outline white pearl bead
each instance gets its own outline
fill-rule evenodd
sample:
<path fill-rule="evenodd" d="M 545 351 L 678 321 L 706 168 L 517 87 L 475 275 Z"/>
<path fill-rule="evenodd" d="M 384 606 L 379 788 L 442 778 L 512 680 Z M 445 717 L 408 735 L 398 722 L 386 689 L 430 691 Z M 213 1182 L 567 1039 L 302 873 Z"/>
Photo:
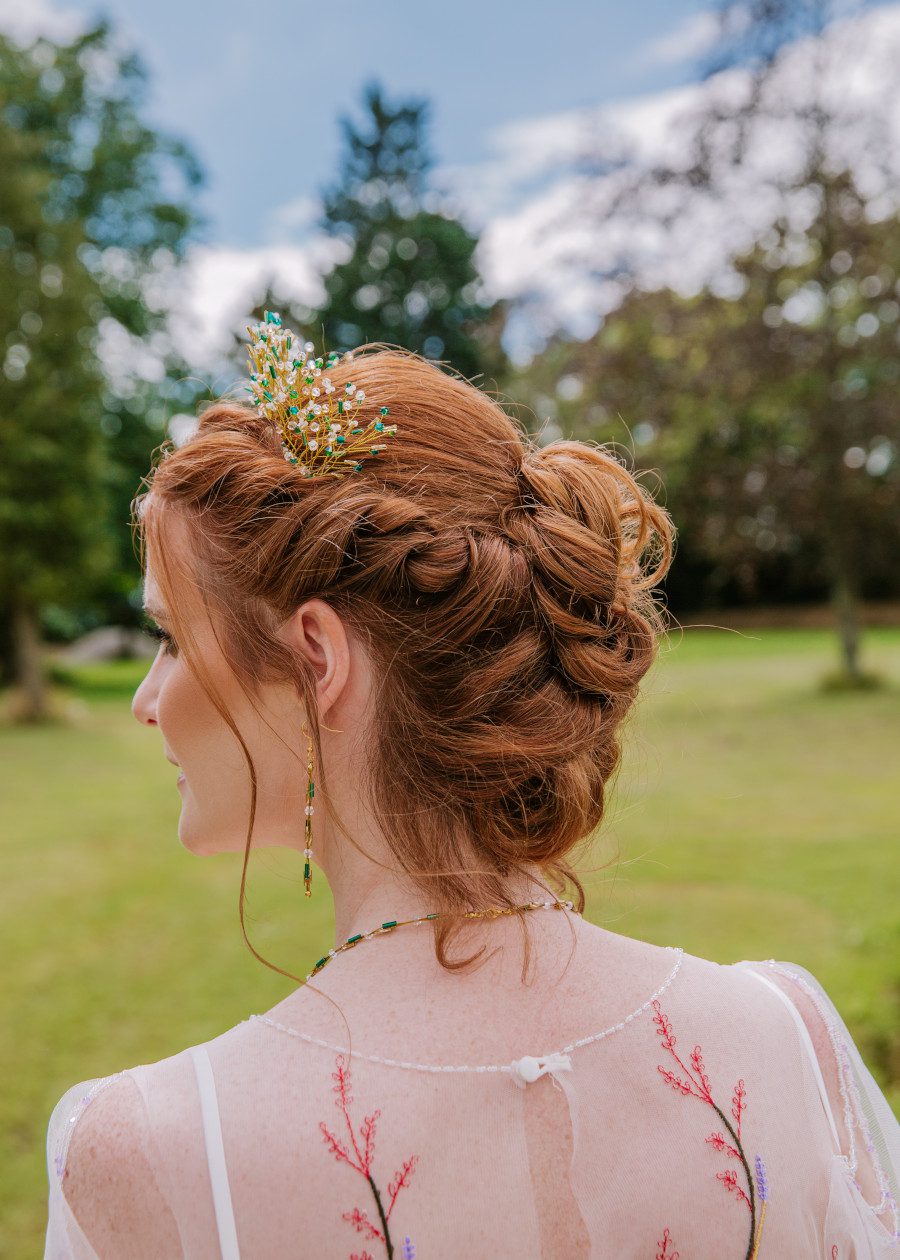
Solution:
<path fill-rule="evenodd" d="M 517 1071 L 524 1081 L 531 1083 L 538 1079 L 541 1074 L 539 1063 L 537 1059 L 531 1056 L 525 1056 L 517 1061 Z"/>

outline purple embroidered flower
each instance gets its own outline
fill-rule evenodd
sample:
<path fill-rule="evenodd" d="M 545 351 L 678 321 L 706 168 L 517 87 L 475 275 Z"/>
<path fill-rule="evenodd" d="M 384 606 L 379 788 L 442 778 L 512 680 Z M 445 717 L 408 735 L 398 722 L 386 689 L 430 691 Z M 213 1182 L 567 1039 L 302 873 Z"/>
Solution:
<path fill-rule="evenodd" d="M 415 1260 L 416 1252 L 415 1247 L 410 1238 L 406 1236 L 402 1245 L 402 1260 Z"/>
<path fill-rule="evenodd" d="M 64 1174 L 65 1162 L 62 1154 L 57 1154 L 55 1157 L 55 1167 L 58 1178 L 61 1180 Z"/>
<path fill-rule="evenodd" d="M 755 1161 L 755 1171 L 757 1187 L 760 1200 L 764 1203 L 768 1201 L 769 1193 L 766 1172 L 764 1164 L 760 1156 L 756 1154 Z"/>

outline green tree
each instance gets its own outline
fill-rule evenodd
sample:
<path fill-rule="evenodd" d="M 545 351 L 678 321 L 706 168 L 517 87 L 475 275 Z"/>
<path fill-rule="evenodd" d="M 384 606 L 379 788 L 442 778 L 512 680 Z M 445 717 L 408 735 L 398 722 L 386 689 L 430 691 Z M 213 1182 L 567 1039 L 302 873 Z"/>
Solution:
<path fill-rule="evenodd" d="M 886 87 L 884 109 L 851 107 L 841 81 L 859 53 L 848 28 L 837 41 L 828 27 L 846 8 L 834 0 L 727 0 L 720 5 L 721 35 L 704 68 L 709 76 L 724 69 L 732 72 L 710 82 L 678 124 L 678 143 L 648 168 L 636 163 L 631 176 L 617 175 L 617 195 L 603 215 L 658 216 L 657 227 L 719 198 L 735 198 L 736 187 L 746 186 L 748 197 L 778 207 L 753 263 L 738 269 L 738 279 L 749 284 L 744 306 L 730 307 L 719 338 L 701 343 L 715 354 L 718 372 L 750 370 L 744 404 L 735 414 L 752 429 L 739 442 L 749 455 L 760 438 L 750 417 L 768 416 L 767 438 L 784 452 L 794 447 L 820 480 L 819 493 L 808 492 L 806 533 L 817 532 L 840 637 L 843 672 L 848 683 L 865 681 L 860 663 L 858 602 L 866 563 L 858 524 L 867 513 L 858 495 L 870 494 L 875 511 L 886 482 L 883 476 L 854 477 L 852 463 L 870 440 L 882 453 L 869 462 L 897 459 L 883 407 L 886 359 L 879 349 L 892 338 L 894 220 L 887 215 L 897 204 L 896 158 L 885 121 L 900 81 Z M 792 515 L 776 502 L 781 478 L 751 462 L 744 470 L 750 486 L 759 485 L 763 512 L 784 521 Z M 780 151 L 791 159 L 767 165 L 761 156 L 763 142 L 775 135 L 785 138 Z M 722 539 L 721 564 L 733 563 L 734 537 L 720 530 L 705 531 Z M 737 322 L 747 345 L 731 345 L 726 332 Z M 727 307 L 707 295 L 704 303 L 724 313 Z M 753 305 L 758 295 L 766 296 L 765 315 Z M 846 135 L 855 135 L 854 153 L 848 158 Z M 718 390 L 723 401 L 740 386 Z M 863 171 L 866 197 L 853 171 Z M 769 543 L 772 531 L 764 528 L 757 538 Z M 765 322 L 781 318 L 779 329 Z M 847 322 L 855 309 L 858 325 Z"/>
<path fill-rule="evenodd" d="M 109 25 L 104 21 L 67 44 L 41 38 L 26 48 L 0 37 L 0 152 L 4 173 L 0 195 L 0 237 L 5 299 L 0 316 L 6 358 L 0 378 L 0 442 L 2 446 L 0 533 L 0 615 L 11 650 L 6 672 L 24 688 L 23 717 L 46 716 L 46 697 L 40 665 L 41 612 L 50 604 L 85 606 L 124 593 L 135 581 L 128 507 L 155 444 L 163 435 L 167 372 L 175 380 L 183 371 L 165 338 L 165 304 L 148 299 L 148 284 L 172 273 L 197 222 L 191 198 L 201 174 L 182 143 L 159 135 L 140 119 L 147 76 L 135 55 L 122 51 Z M 143 373 L 132 365 L 149 354 L 151 365 Z"/>
<path fill-rule="evenodd" d="M 7 299 L 0 307 L 4 355 L 0 380 L 0 602 L 6 610 L 16 678 L 21 688 L 21 717 L 37 720 L 45 714 L 46 699 L 40 656 L 39 611 L 44 603 L 78 600 L 80 582 L 95 579 L 112 558 L 102 521 L 89 506 L 102 500 L 104 489 L 104 442 L 91 406 L 101 383 L 93 348 L 94 330 L 90 309 L 99 299 L 96 286 L 77 258 L 85 239 L 77 223 L 47 224 L 41 210 L 51 184 L 37 138 L 0 124 L 0 166 L 16 178 L 0 180 L 0 282 Z"/>
<path fill-rule="evenodd" d="M 900 412 L 896 403 L 900 373 L 896 350 L 900 313 L 900 221 L 895 215 L 872 223 L 851 180 L 841 176 L 822 210 L 801 240 L 789 220 L 778 220 L 759 247 L 734 265 L 744 291 L 732 300 L 706 291 L 688 300 L 664 289 L 651 294 L 634 291 L 589 342 L 557 342 L 527 371 L 527 391 L 552 406 L 564 430 L 623 446 L 641 468 L 659 470 L 679 533 L 679 555 L 668 590 L 682 606 L 718 599 L 776 598 L 831 592 L 840 611 L 842 584 L 849 584 L 853 600 L 866 593 L 897 594 L 896 556 L 900 547 Z M 856 682 L 862 678 L 854 620 L 840 626 L 844 669 Z"/>
<path fill-rule="evenodd" d="M 347 256 L 324 277 L 325 300 L 317 311 L 289 304 L 288 315 L 317 342 L 323 338 L 329 348 L 346 349 L 367 342 L 386 341 L 447 362 L 468 377 L 501 374 L 506 360 L 499 343 L 503 320 L 502 305 L 486 300 L 475 261 L 477 240 L 457 218 L 440 210 L 427 178 L 432 162 L 426 143 L 428 104 L 422 100 L 388 104 L 379 85 L 369 85 L 364 94 L 365 122 L 361 127 L 345 117 L 341 123 L 344 145 L 339 178 L 324 196 L 322 224 L 326 231 L 343 242 Z"/>

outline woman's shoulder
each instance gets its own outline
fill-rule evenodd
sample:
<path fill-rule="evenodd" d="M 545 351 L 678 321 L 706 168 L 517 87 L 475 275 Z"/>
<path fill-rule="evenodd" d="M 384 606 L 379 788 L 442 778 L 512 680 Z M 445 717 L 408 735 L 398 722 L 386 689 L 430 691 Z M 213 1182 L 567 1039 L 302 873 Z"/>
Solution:
<path fill-rule="evenodd" d="M 124 1232 L 130 1237 L 153 1241 L 154 1254 L 163 1254 L 175 1239 L 174 1224 L 156 1180 L 154 1162 L 156 1147 L 148 1129 L 145 1107 L 133 1069 L 125 1069 L 109 1075 L 79 1082 L 67 1088 L 54 1106 L 47 1125 L 47 1174 L 50 1185 L 48 1238 L 84 1235 L 98 1254 L 114 1254 Z M 151 1254 L 142 1249 L 134 1256 Z"/>
<path fill-rule="evenodd" d="M 234 1036 L 248 1021 L 243 1021 L 208 1041 L 188 1046 L 158 1060 L 126 1067 L 106 1075 L 81 1080 L 67 1087 L 52 1108 L 47 1125 L 48 1164 L 61 1179 L 75 1154 L 81 1148 L 94 1146 L 96 1137 L 103 1136 L 103 1142 L 95 1148 L 104 1149 L 111 1159 L 117 1158 L 114 1143 L 147 1130 L 151 1121 L 157 1123 L 184 1114 L 185 1094 L 195 1087 L 195 1055 L 203 1053 L 208 1045 Z"/>
<path fill-rule="evenodd" d="M 177 1253 L 178 1233 L 172 1210 L 174 1164 L 203 1168 L 199 1095 L 195 1064 L 210 1042 L 189 1046 L 161 1059 L 70 1084 L 53 1106 L 47 1125 L 46 1155 L 50 1197 L 49 1238 L 85 1235 L 98 1255 L 119 1254 L 122 1234 L 141 1241 L 140 1257 Z M 213 1040 L 226 1038 L 242 1026 L 237 1025 Z"/>

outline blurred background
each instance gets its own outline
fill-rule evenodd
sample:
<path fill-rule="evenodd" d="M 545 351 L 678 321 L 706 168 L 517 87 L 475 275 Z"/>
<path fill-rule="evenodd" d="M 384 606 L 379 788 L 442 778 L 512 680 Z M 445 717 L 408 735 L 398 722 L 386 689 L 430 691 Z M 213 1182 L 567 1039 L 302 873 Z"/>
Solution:
<path fill-rule="evenodd" d="M 565 436 L 612 443 L 674 515 L 680 541 L 664 594 L 677 621 L 636 709 L 607 823 L 584 858 L 588 917 L 610 929 L 726 961 L 774 957 L 806 965 L 828 988 L 888 1097 L 900 1103 L 900 873 L 896 782 L 900 684 L 900 3 L 557 0 L 554 6 L 461 0 L 456 5 L 276 2 L 254 10 L 230 0 L 110 0 L 102 10 L 77 0 L 0 0 L 0 764 L 4 1021 L 0 1041 L 0 1256 L 19 1259 L 42 1251 L 46 1190 L 43 1142 L 50 1109 L 68 1085 L 172 1054 L 274 1004 L 294 985 L 252 958 L 238 926 L 239 854 L 192 862 L 177 843 L 178 794 L 158 736 L 134 722 L 129 702 L 155 651 L 141 612 L 141 575 L 129 505 L 163 440 L 184 441 L 199 405 L 241 382 L 246 323 L 267 307 L 328 350 L 384 339 L 451 365 L 497 396 L 542 444 Z M 256 949 L 301 976 L 332 936 L 324 889 L 306 905 L 294 855 L 263 849 L 251 862 L 247 924 Z"/>

